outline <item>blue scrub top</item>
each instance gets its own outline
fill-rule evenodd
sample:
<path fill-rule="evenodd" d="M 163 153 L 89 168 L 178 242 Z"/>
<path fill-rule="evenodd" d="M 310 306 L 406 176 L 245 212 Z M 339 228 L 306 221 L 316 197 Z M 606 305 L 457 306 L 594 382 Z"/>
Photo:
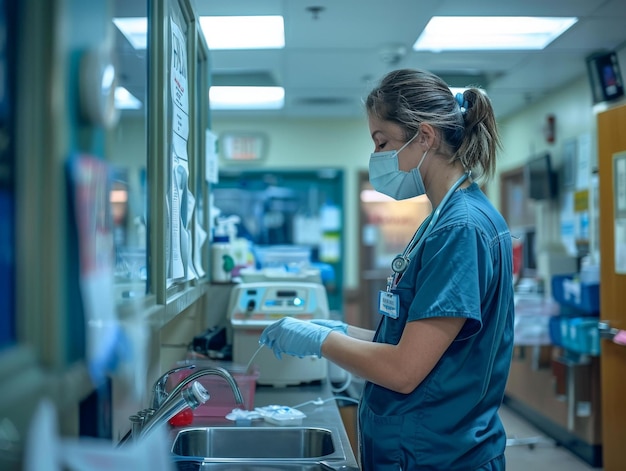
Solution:
<path fill-rule="evenodd" d="M 431 372 L 411 394 L 401 394 L 368 382 L 365 386 L 359 412 L 361 457 L 363 470 L 410 470 L 465 471 L 483 469 L 504 469 L 505 431 L 497 413 L 502 401 L 509 370 L 513 346 L 513 316 L 512 245 L 510 233 L 504 220 L 475 183 L 464 189 L 456 191 L 443 209 L 433 230 L 418 246 L 408 268 L 393 291 L 400 296 L 400 311 L 397 319 L 382 316 L 374 341 L 395 344 L 399 342 L 406 323 L 432 317 L 463 317 L 466 321 L 460 333 Z"/>

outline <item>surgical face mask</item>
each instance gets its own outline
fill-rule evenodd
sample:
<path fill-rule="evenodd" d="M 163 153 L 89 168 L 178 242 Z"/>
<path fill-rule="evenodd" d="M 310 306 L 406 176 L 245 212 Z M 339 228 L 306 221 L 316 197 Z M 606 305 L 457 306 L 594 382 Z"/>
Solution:
<path fill-rule="evenodd" d="M 405 172 L 399 169 L 398 154 L 416 138 L 417 134 L 412 138 L 398 150 L 372 153 L 369 162 L 369 180 L 375 190 L 397 200 L 402 200 L 425 194 L 426 190 L 419 170 L 428 151 L 428 149 L 423 155 L 417 167 L 408 172 Z"/>

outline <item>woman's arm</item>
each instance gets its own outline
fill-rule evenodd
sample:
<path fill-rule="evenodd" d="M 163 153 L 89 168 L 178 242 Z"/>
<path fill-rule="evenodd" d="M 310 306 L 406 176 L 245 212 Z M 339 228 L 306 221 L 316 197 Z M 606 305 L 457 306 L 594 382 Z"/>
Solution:
<path fill-rule="evenodd" d="M 324 357 L 346 370 L 360 377 L 379 385 L 400 393 L 407 394 L 413 391 L 431 371 L 463 327 L 465 318 L 452 318 L 441 317 L 412 321 L 407 324 L 398 345 L 371 342 L 371 337 L 365 340 L 356 336 L 370 331 L 349 326 L 350 336 L 346 336 L 337 332 L 331 332 L 322 344 L 321 351 Z M 356 335 L 352 337 L 352 330 L 356 330 Z"/>

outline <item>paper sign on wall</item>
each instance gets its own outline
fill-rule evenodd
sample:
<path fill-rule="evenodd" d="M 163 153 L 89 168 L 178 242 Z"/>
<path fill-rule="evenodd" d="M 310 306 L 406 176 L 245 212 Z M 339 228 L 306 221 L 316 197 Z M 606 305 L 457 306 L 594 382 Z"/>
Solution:
<path fill-rule="evenodd" d="M 193 248 L 193 241 L 189 222 L 191 218 L 189 203 L 193 196 L 188 188 L 189 170 L 189 160 L 187 148 L 189 136 L 189 106 L 187 54 L 186 49 L 187 45 L 185 37 L 178 25 L 171 18 L 171 38 L 170 91 L 172 106 L 172 127 L 171 131 L 172 145 L 170 185 L 169 216 L 169 251 L 168 256 L 167 281 L 168 287 L 174 279 L 192 278 L 196 275 L 191 269 L 189 262 Z"/>

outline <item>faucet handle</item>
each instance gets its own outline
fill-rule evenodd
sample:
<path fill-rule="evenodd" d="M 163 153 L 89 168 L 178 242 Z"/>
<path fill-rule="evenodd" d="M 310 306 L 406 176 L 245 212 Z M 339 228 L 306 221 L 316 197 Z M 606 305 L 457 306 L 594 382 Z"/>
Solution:
<path fill-rule="evenodd" d="M 196 364 L 192 364 L 174 368 L 166 372 L 159 378 L 155 382 L 153 388 L 153 394 L 152 407 L 156 409 L 162 404 L 163 400 L 167 397 L 167 393 L 165 391 L 165 387 L 168 379 L 170 375 L 185 370 L 190 370 L 196 368 Z"/>

